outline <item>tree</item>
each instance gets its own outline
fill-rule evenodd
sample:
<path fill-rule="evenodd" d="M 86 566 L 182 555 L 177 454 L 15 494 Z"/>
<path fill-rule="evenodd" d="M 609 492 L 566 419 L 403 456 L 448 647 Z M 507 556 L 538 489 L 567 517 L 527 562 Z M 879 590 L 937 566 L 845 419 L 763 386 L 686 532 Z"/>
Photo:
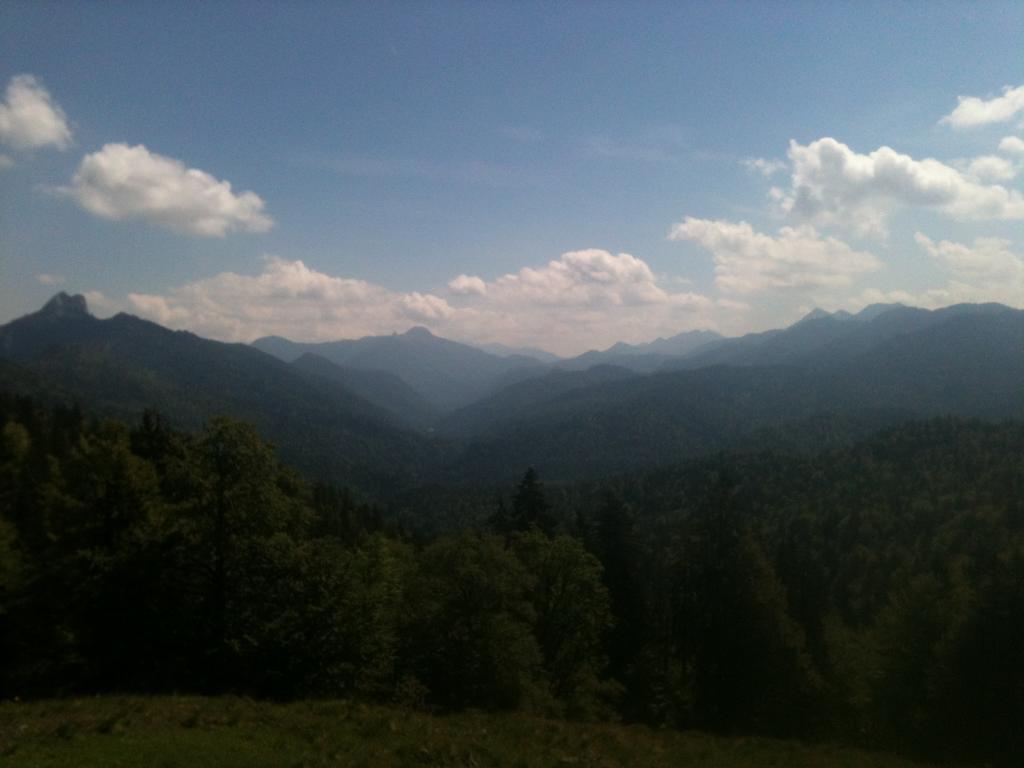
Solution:
<path fill-rule="evenodd" d="M 622 680 L 633 657 L 643 641 L 643 609 L 637 576 L 641 555 L 636 529 L 635 517 L 620 496 L 611 491 L 606 491 L 597 515 L 594 547 L 603 566 L 603 578 L 609 593 L 614 625 L 607 637 L 607 650 L 609 658 L 609 672 L 617 678 Z"/>
<path fill-rule="evenodd" d="M 530 593 L 535 615 L 535 634 L 544 659 L 544 666 L 552 694 L 574 716 L 595 714 L 598 709 L 599 679 L 607 663 L 602 640 L 612 621 L 607 590 L 602 582 L 600 562 L 576 539 L 563 535 L 550 539 L 537 530 L 516 536 L 513 546 L 516 555 L 536 581 Z"/>
<path fill-rule="evenodd" d="M 251 425 L 219 417 L 210 422 L 194 446 L 190 465 L 191 487 L 179 525 L 179 555 L 182 581 L 190 586 L 200 614 L 194 618 L 206 631 L 203 665 L 211 688 L 221 689 L 234 677 L 242 626 L 239 622 L 239 592 L 249 576 L 249 568 L 260 559 L 259 548 L 276 534 L 300 535 L 308 515 L 297 498 L 290 497 L 284 490 L 290 485 L 270 446 L 264 443 Z"/>
<path fill-rule="evenodd" d="M 535 528 L 547 534 L 551 533 L 555 525 L 550 514 L 550 506 L 545 496 L 543 485 L 540 481 L 537 473 L 533 467 L 528 467 L 512 498 L 512 507 L 509 524 L 512 531 L 525 532 Z"/>
<path fill-rule="evenodd" d="M 476 707 L 505 709 L 532 706 L 543 694 L 542 657 L 532 631 L 535 615 L 529 596 L 535 580 L 498 537 L 466 533 L 434 541 L 422 551 L 410 591 L 406 625 L 403 635 L 410 673 L 427 686 L 432 702 L 448 707 Z"/>

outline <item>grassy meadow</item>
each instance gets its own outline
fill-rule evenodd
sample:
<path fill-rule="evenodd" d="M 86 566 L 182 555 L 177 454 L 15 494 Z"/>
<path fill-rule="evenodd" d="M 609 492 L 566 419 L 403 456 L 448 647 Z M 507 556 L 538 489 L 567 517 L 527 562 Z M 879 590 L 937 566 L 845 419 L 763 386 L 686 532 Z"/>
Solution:
<path fill-rule="evenodd" d="M 66 766 L 111 768 L 137 766 L 168 768 L 296 766 L 445 766 L 531 768 L 545 766 L 667 766 L 815 768 L 909 768 L 922 765 L 898 757 L 829 745 L 761 738 L 731 738 L 611 724 L 572 723 L 518 714 L 465 713 L 443 716 L 337 701 L 277 704 L 232 697 L 105 697 L 79 699 L 0 703 L 0 763 L 11 768 Z"/>

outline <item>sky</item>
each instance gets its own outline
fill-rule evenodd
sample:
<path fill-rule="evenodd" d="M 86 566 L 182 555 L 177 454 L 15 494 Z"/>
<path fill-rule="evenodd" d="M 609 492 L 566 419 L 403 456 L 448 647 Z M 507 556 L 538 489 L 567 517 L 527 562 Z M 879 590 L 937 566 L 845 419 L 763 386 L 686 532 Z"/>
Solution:
<path fill-rule="evenodd" d="M 1020 2 L 956 3 L 413 2 L 333 3 L 9 2 L 0 7 L 0 323 L 35 310 L 56 292 L 83 293 L 99 317 L 124 311 L 211 338 L 246 342 L 264 335 L 319 341 L 402 332 L 415 325 L 467 342 L 536 346 L 563 355 L 706 328 L 730 335 L 787 325 L 815 307 L 853 311 L 880 301 L 932 307 L 988 300 L 1024 308 L 1024 7 Z"/>

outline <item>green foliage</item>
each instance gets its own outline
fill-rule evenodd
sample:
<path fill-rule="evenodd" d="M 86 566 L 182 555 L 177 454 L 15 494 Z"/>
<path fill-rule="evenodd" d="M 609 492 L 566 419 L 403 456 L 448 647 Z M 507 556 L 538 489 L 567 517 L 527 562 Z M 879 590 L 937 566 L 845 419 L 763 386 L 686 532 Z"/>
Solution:
<path fill-rule="evenodd" d="M 530 593 L 535 619 L 535 634 L 542 654 L 550 688 L 556 701 L 563 702 L 568 713 L 574 716 L 593 716 L 600 712 L 602 687 L 600 679 L 606 665 L 603 638 L 611 623 L 607 590 L 602 581 L 601 563 L 578 541 L 565 535 L 550 539 L 537 531 L 516 536 L 512 550 L 534 579 Z"/>
<path fill-rule="evenodd" d="M 309 485 L 284 465 L 250 425 L 216 418 L 195 436 L 175 432 L 153 411 L 135 427 L 87 419 L 76 408 L 41 408 L 26 399 L 0 396 L 0 690 L 8 697 L 113 691 L 242 693 L 285 698 L 342 696 L 428 709 L 526 710 L 585 718 L 616 718 L 711 731 L 839 738 L 904 750 L 1010 764 L 1022 750 L 1024 660 L 1024 427 L 943 420 L 907 425 L 845 450 L 805 458 L 764 453 L 723 455 L 655 473 L 619 477 L 599 486 L 542 489 L 535 472 L 524 476 L 496 534 L 469 531 L 407 539 L 386 508 L 368 505 L 346 489 Z M 459 514 L 479 524 L 486 518 L 493 494 L 466 494 Z"/>
<path fill-rule="evenodd" d="M 529 597 L 535 580 L 499 537 L 464 534 L 436 541 L 425 548 L 419 559 L 419 567 L 410 592 L 411 626 L 406 629 L 413 672 L 426 685 L 435 703 L 454 707 L 510 708 L 534 706 L 543 694 L 542 655 L 531 629 L 537 617 Z"/>

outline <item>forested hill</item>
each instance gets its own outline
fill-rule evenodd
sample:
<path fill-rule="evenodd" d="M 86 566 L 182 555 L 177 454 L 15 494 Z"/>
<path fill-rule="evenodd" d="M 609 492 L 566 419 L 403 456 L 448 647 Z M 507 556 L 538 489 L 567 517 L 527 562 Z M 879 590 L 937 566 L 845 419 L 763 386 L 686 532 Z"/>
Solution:
<path fill-rule="evenodd" d="M 865 348 L 833 346 L 786 366 L 717 366 L 608 380 L 568 389 L 543 379 L 520 384 L 448 417 L 441 427 L 453 435 L 470 435 L 469 444 L 450 478 L 470 478 L 509 477 L 511 468 L 530 464 L 554 479 L 580 479 L 628 468 L 652 467 L 719 450 L 771 444 L 773 432 L 789 447 L 811 451 L 848 442 L 882 426 L 915 418 L 950 414 L 991 419 L 1024 418 L 1024 312 L 1003 308 L 990 312 L 951 312 L 919 329 L 889 336 Z"/>
<path fill-rule="evenodd" d="M 277 337 L 264 337 L 253 342 L 253 346 L 287 361 L 295 360 L 306 353 L 316 354 L 340 366 L 353 369 L 386 371 L 397 375 L 438 410 L 447 411 L 469 403 L 490 392 L 503 376 L 520 368 L 545 370 L 546 366 L 535 359 L 521 355 L 498 356 L 474 347 L 432 335 L 426 328 L 418 327 L 401 334 L 317 343 L 300 343 Z"/>
<path fill-rule="evenodd" d="M 173 331 L 124 313 L 103 321 L 89 314 L 84 298 L 59 294 L 41 310 L 0 327 L 0 354 L 7 362 L 0 370 L 0 381 L 8 390 L 39 394 L 48 390 L 99 412 L 134 419 L 146 408 L 155 408 L 180 428 L 197 428 L 214 415 L 228 415 L 253 422 L 264 436 L 279 445 L 287 459 L 314 477 L 343 477 L 373 491 L 412 481 L 431 458 L 425 439 L 405 428 L 402 417 L 363 398 L 335 378 L 287 364 L 247 345 L 215 342 L 187 332 Z"/>
<path fill-rule="evenodd" d="M 941 420 L 903 425 L 853 447 L 806 459 L 769 453 L 721 456 L 551 493 L 532 470 L 507 489 L 506 502 L 481 504 L 475 529 L 411 540 L 374 509 L 341 490 L 306 485 L 247 425 L 216 419 L 195 435 L 176 433 L 151 414 L 135 425 L 93 421 L 75 409 L 44 409 L 24 399 L 0 398 L 0 690 L 10 697 L 105 692 L 227 692 L 276 697 L 353 697 L 445 711 L 476 708 L 616 719 L 729 733 L 835 739 L 936 757 L 1014 765 L 1023 751 L 1024 681 L 1024 426 Z"/>
<path fill-rule="evenodd" d="M 666 363 L 665 369 L 693 369 L 722 364 L 742 366 L 797 365 L 848 360 L 900 337 L 940 326 L 950 321 L 970 317 L 986 320 L 1002 317 L 1020 316 L 1023 312 L 1000 304 L 960 304 L 934 310 L 929 310 L 896 304 L 877 304 L 868 306 L 855 315 L 840 311 L 830 314 L 817 309 L 787 328 L 749 334 L 708 344 L 685 357 Z"/>

